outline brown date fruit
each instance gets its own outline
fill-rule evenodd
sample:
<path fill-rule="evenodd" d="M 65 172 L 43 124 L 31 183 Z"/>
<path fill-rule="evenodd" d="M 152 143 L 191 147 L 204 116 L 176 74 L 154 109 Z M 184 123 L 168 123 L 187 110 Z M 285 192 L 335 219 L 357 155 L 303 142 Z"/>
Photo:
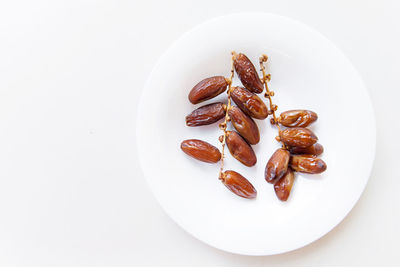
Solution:
<path fill-rule="evenodd" d="M 226 143 L 229 150 L 233 157 L 235 158 L 246 166 L 250 167 L 255 165 L 257 161 L 256 155 L 255 154 L 252 148 L 237 132 L 231 131 L 227 131 Z"/>
<path fill-rule="evenodd" d="M 196 126 L 208 125 L 216 122 L 224 117 L 226 112 L 226 105 L 222 103 L 212 103 L 214 104 L 209 104 L 201 107 L 193 111 L 193 112 L 186 116 L 186 125 L 191 127 Z"/>
<path fill-rule="evenodd" d="M 268 116 L 268 108 L 264 103 L 257 95 L 242 87 L 232 87 L 230 95 L 232 99 L 236 104 L 243 112 L 249 116 L 254 117 L 252 118 L 263 120 Z"/>
<path fill-rule="evenodd" d="M 317 156 L 323 153 L 324 149 L 322 145 L 318 143 L 317 143 L 313 145 L 305 148 L 295 147 L 290 148 L 290 153 L 293 154 L 308 154 Z"/>
<path fill-rule="evenodd" d="M 269 183 L 273 183 L 277 182 L 280 178 L 282 178 L 287 171 L 290 157 L 290 153 L 286 149 L 280 148 L 276 150 L 267 163 L 265 170 L 265 180 Z"/>
<path fill-rule="evenodd" d="M 207 78 L 201 81 L 193 87 L 188 96 L 189 100 L 192 104 L 196 104 L 215 97 L 225 91 L 228 85 L 228 83 L 225 78 L 226 77 L 220 76 L 215 76 L 213 77 Z"/>
<path fill-rule="evenodd" d="M 257 194 L 257 192 L 253 185 L 244 177 L 238 173 L 229 169 L 221 174 L 219 178 L 226 187 L 231 191 L 237 195 L 241 197 L 251 199 L 256 198 Z"/>
<path fill-rule="evenodd" d="M 209 163 L 214 163 L 218 162 L 221 158 L 221 154 L 219 150 L 217 148 L 210 144 L 204 141 L 196 139 L 187 139 L 189 140 L 184 140 L 181 144 L 181 149 L 188 155 L 198 160 Z"/>
<path fill-rule="evenodd" d="M 260 135 L 259 130 L 255 122 L 238 108 L 239 107 L 233 106 L 232 105 L 230 109 L 228 112 L 229 116 L 234 127 L 239 133 L 248 143 L 253 145 L 258 143 L 260 139 Z"/>
<path fill-rule="evenodd" d="M 310 124 L 317 120 L 318 118 L 317 114 L 315 112 L 307 110 L 290 110 L 281 113 L 279 118 L 278 119 L 279 123 L 287 127 L 306 127 Z"/>
<path fill-rule="evenodd" d="M 292 155 L 290 162 L 290 167 L 295 171 L 306 173 L 315 174 L 321 173 L 326 170 L 327 166 L 325 162 L 323 160 L 312 155 Z"/>
<path fill-rule="evenodd" d="M 285 175 L 274 184 L 274 189 L 277 196 L 281 201 L 286 201 L 288 198 L 290 194 L 294 181 L 295 178 L 293 170 L 292 170 L 289 168 Z"/>
<path fill-rule="evenodd" d="M 311 146 L 316 143 L 318 139 L 314 133 L 310 130 L 306 128 L 296 127 L 292 128 L 289 128 L 282 131 L 281 130 L 280 136 L 280 140 L 287 145 L 291 147 L 296 147 L 305 148 Z"/>
<path fill-rule="evenodd" d="M 234 53 L 233 55 L 234 61 L 234 67 L 241 81 L 245 88 L 254 93 L 261 93 L 263 90 L 263 84 L 260 79 L 254 66 L 251 62 L 247 57 L 247 56 L 241 53 L 239 54 Z"/>

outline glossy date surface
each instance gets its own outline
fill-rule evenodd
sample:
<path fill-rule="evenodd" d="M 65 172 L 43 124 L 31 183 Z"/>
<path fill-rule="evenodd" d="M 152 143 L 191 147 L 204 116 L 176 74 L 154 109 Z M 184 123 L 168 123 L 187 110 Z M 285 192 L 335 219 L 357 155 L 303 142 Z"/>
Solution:
<path fill-rule="evenodd" d="M 255 122 L 236 106 L 231 106 L 230 110 L 228 112 L 231 122 L 234 127 L 238 132 L 248 143 L 253 145 L 258 143 L 260 139 L 260 135 L 258 127 Z"/>
<path fill-rule="evenodd" d="M 227 81 L 226 81 L 225 77 L 221 76 L 213 76 L 215 77 L 211 77 L 204 79 L 194 86 L 190 92 L 188 97 L 189 101 L 193 104 L 197 104 L 199 103 L 215 97 L 225 91 L 228 85 Z"/>
<path fill-rule="evenodd" d="M 279 119 L 278 118 L 279 123 L 287 127 L 306 127 L 318 119 L 318 117 L 316 113 L 312 111 L 308 110 L 290 110 L 281 113 Z"/>
<path fill-rule="evenodd" d="M 294 170 L 298 172 L 300 172 L 312 174 L 316 174 L 324 172 L 327 168 L 326 164 L 323 160 L 312 155 L 292 155 L 291 159 L 290 160 L 290 167 Z"/>
<path fill-rule="evenodd" d="M 244 87 L 248 89 L 250 91 L 257 94 L 262 92 L 264 87 L 263 88 L 263 83 L 262 83 L 254 66 L 247 56 L 241 53 L 239 54 L 234 54 L 234 67 Z"/>
<path fill-rule="evenodd" d="M 257 95 L 242 87 L 231 87 L 231 98 L 242 111 L 249 116 L 254 117 L 252 118 L 263 120 L 268 116 L 268 108 L 261 99 Z"/>
<path fill-rule="evenodd" d="M 220 152 L 217 148 L 210 144 L 204 141 L 196 139 L 187 139 L 189 140 L 184 140 L 181 144 L 181 148 L 183 152 L 184 152 L 188 155 L 198 160 L 209 163 L 214 163 L 218 162 L 221 158 L 221 154 Z"/>
<path fill-rule="evenodd" d="M 224 118 L 226 111 L 226 105 L 222 103 L 218 102 L 218 103 L 209 104 L 196 109 L 186 116 L 186 125 L 192 127 L 212 124 L 223 118 Z"/>
<path fill-rule="evenodd" d="M 286 173 L 288 169 L 288 165 L 290 157 L 290 153 L 286 149 L 280 148 L 274 152 L 274 153 L 269 160 L 265 168 L 265 180 L 269 183 L 274 183 L 278 181 Z"/>
<path fill-rule="evenodd" d="M 246 166 L 250 167 L 255 165 L 257 161 L 256 155 L 255 154 L 251 146 L 236 132 L 232 131 L 228 131 L 227 134 L 226 143 L 231 155 L 239 161 Z"/>
<path fill-rule="evenodd" d="M 310 130 L 306 128 L 298 127 L 294 127 L 296 128 L 289 128 L 282 131 L 281 130 L 280 137 L 281 141 L 287 145 L 291 147 L 296 147 L 305 148 L 311 146 L 316 143 L 318 139 L 314 133 Z"/>
<path fill-rule="evenodd" d="M 220 179 L 225 186 L 231 191 L 237 195 L 241 197 L 251 199 L 256 198 L 257 194 L 257 192 L 253 185 L 244 177 L 240 174 L 236 172 L 231 170 L 227 170 L 221 174 Z"/>

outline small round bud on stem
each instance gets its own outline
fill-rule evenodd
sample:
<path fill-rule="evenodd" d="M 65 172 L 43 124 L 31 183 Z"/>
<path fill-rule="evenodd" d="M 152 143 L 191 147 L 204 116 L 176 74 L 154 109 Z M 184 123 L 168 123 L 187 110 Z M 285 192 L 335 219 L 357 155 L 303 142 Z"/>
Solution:
<path fill-rule="evenodd" d="M 276 111 L 278 107 L 277 105 L 273 104 L 272 107 L 273 111 Z"/>
<path fill-rule="evenodd" d="M 269 94 L 271 97 L 275 95 L 274 92 L 275 91 L 270 91 Z"/>
<path fill-rule="evenodd" d="M 272 117 L 270 120 L 270 123 L 273 125 L 275 125 L 275 121 Z"/>
<path fill-rule="evenodd" d="M 222 106 L 225 112 L 226 110 L 227 112 L 227 106 L 228 105 L 224 104 Z"/>
<path fill-rule="evenodd" d="M 282 139 L 278 136 L 276 136 L 275 138 L 279 143 L 281 140 Z"/>
<path fill-rule="evenodd" d="M 267 74 L 266 76 L 266 80 L 269 81 L 271 80 L 271 74 Z"/>
<path fill-rule="evenodd" d="M 224 122 L 219 124 L 219 128 L 222 130 L 225 130 L 226 128 L 226 123 Z"/>
<path fill-rule="evenodd" d="M 224 137 L 223 135 L 222 135 L 221 136 L 220 135 L 218 139 L 222 144 Z"/>
<path fill-rule="evenodd" d="M 238 55 L 235 51 L 233 51 L 231 52 L 233 60 L 235 60 Z"/>
<path fill-rule="evenodd" d="M 263 62 L 267 62 L 268 58 L 268 56 L 264 54 L 262 54 L 261 58 L 260 56 L 260 61 Z"/>

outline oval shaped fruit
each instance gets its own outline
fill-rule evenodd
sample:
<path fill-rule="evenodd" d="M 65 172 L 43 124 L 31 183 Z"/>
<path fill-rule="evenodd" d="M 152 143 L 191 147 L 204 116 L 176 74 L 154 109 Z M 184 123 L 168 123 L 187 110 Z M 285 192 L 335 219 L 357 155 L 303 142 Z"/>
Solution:
<path fill-rule="evenodd" d="M 238 76 L 245 88 L 254 93 L 260 93 L 264 90 L 263 84 L 260 79 L 254 66 L 248 58 L 247 56 L 241 53 L 239 54 L 233 53 L 234 67 L 238 75 Z"/>
<path fill-rule="evenodd" d="M 323 160 L 312 155 L 292 155 L 290 162 L 290 165 L 292 169 L 296 171 L 305 173 L 316 174 L 321 173 L 326 170 L 327 166 L 325 162 Z"/>
<path fill-rule="evenodd" d="M 208 78 L 204 79 L 194 86 L 192 90 L 190 92 L 188 97 L 190 102 L 193 104 L 196 104 L 212 98 L 220 94 L 225 91 L 228 85 L 227 81 L 226 81 L 225 77 L 221 76 L 215 76 Z"/>
<path fill-rule="evenodd" d="M 290 110 L 281 113 L 279 118 L 278 119 L 279 123 L 287 127 L 306 127 L 310 124 L 317 120 L 318 118 L 317 114 L 315 112 L 308 110 Z"/>
<path fill-rule="evenodd" d="M 221 154 L 219 150 L 217 148 L 210 144 L 204 141 L 196 139 L 187 139 L 189 140 L 184 140 L 181 144 L 181 149 L 188 155 L 198 160 L 209 163 L 214 163 L 218 162 L 221 158 Z"/>
<path fill-rule="evenodd" d="M 248 143 L 253 145 L 258 143 L 260 139 L 259 129 L 254 121 L 244 113 L 237 107 L 235 106 L 231 106 L 230 110 L 228 112 L 229 116 L 234 127 L 239 133 Z"/>
<path fill-rule="evenodd" d="M 226 105 L 222 103 L 218 102 L 220 103 L 215 103 L 206 105 L 194 110 L 190 114 L 186 116 L 186 125 L 192 127 L 197 126 L 208 125 L 216 122 L 224 117 L 226 112 Z"/>
<path fill-rule="evenodd" d="M 256 155 L 255 154 L 252 148 L 237 132 L 231 131 L 227 131 L 227 135 L 226 142 L 228 148 L 233 157 L 235 158 L 246 166 L 250 167 L 255 165 L 257 161 Z"/>
<path fill-rule="evenodd" d="M 308 154 L 317 156 L 323 153 L 324 149 L 322 145 L 318 143 L 317 143 L 313 145 L 305 148 L 295 147 L 290 148 L 290 153 L 293 154 Z"/>
<path fill-rule="evenodd" d="M 220 174 L 220 179 L 225 186 L 231 191 L 237 195 L 241 197 L 251 199 L 256 198 L 257 194 L 257 192 L 253 185 L 244 177 L 238 173 L 234 171 L 230 170 L 228 170 Z"/>
<path fill-rule="evenodd" d="M 285 175 L 274 184 L 274 189 L 277 196 L 281 201 L 285 201 L 287 200 L 289 196 L 295 179 L 294 172 L 289 168 Z"/>
<path fill-rule="evenodd" d="M 269 183 L 274 183 L 278 181 L 279 179 L 283 177 L 287 171 L 290 157 L 290 152 L 282 148 L 280 148 L 276 150 L 267 163 L 265 170 L 265 180 Z"/>
<path fill-rule="evenodd" d="M 241 110 L 246 114 L 256 119 L 265 119 L 268 115 L 268 108 L 264 103 L 257 95 L 242 87 L 231 87 L 231 92 L 230 94 L 232 99 Z"/>
<path fill-rule="evenodd" d="M 296 147 L 305 148 L 311 146 L 316 143 L 318 139 L 314 133 L 310 130 L 306 128 L 296 127 L 294 128 L 289 128 L 284 130 L 280 132 L 280 138 L 282 142 L 291 147 Z"/>

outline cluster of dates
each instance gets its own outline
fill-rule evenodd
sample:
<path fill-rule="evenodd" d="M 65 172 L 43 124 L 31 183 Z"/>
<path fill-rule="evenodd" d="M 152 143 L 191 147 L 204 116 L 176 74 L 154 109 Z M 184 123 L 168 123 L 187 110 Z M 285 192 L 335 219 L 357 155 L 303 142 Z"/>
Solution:
<path fill-rule="evenodd" d="M 280 116 L 273 122 L 289 128 L 279 132 L 277 140 L 283 142 L 283 147 L 276 150 L 267 163 L 265 170 L 265 178 L 268 183 L 274 184 L 275 193 L 280 200 L 285 201 L 288 199 L 294 182 L 294 172 L 299 172 L 313 174 L 321 173 L 326 170 L 327 166 L 325 162 L 317 156 L 323 153 L 323 146 L 317 143 L 318 139 L 314 133 L 306 127 L 318 119 L 317 113 L 307 110 L 290 110 L 280 114 Z"/>
<path fill-rule="evenodd" d="M 219 75 L 202 80 L 192 88 L 188 96 L 189 100 L 194 105 L 213 98 L 227 90 L 227 103 L 218 102 L 205 105 L 196 109 L 185 118 L 187 126 L 194 127 L 212 124 L 225 118 L 224 122 L 218 124 L 224 133 L 219 139 L 222 144 L 222 155 L 219 149 L 204 141 L 196 139 L 184 140 L 181 144 L 181 149 L 190 156 L 198 160 L 209 163 L 216 163 L 221 161 L 221 169 L 219 178 L 226 187 L 239 196 L 246 198 L 256 198 L 257 192 L 253 185 L 242 175 L 232 170 L 223 171 L 224 149 L 225 143 L 232 156 L 247 167 L 255 166 L 257 158 L 251 146 L 257 144 L 260 140 L 260 133 L 257 125 L 253 119 L 264 120 L 271 114 L 275 117 L 271 121 L 278 126 L 278 123 L 292 128 L 280 131 L 279 139 L 284 145 L 273 154 L 266 167 L 265 177 L 268 182 L 275 184 L 275 191 L 279 199 L 286 200 L 290 192 L 294 179 L 293 170 L 314 173 L 321 172 L 323 161 L 313 156 L 322 153 L 322 146 L 316 144 L 317 138 L 306 126 L 317 119 L 316 114 L 309 111 L 290 111 L 282 113 L 278 120 L 275 116 L 276 106 L 272 104 L 270 97 L 274 94 L 269 91 L 266 83 L 270 78 L 266 76 L 260 57 L 260 62 L 263 72 L 263 76 L 261 80 L 254 66 L 245 54 L 237 54 L 233 51 L 231 75 L 229 79 Z M 264 92 L 264 85 L 267 91 L 265 96 L 270 99 L 270 110 L 257 94 Z M 232 86 L 232 80 L 235 70 L 244 87 Z M 232 124 L 236 131 L 227 131 L 227 122 Z M 236 106 L 231 105 L 232 99 Z"/>

